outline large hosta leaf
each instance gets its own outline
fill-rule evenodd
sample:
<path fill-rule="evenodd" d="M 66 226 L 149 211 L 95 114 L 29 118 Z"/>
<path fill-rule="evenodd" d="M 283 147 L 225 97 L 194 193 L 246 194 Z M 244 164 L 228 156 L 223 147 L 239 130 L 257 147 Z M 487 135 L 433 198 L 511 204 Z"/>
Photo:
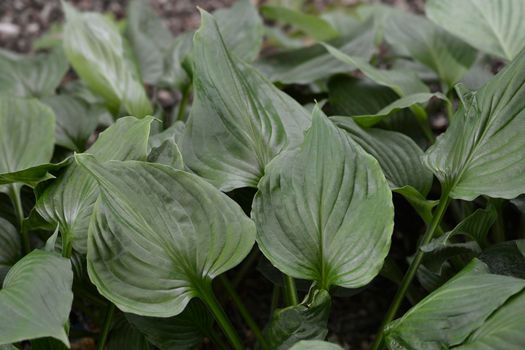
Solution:
<path fill-rule="evenodd" d="M 470 96 L 463 107 L 456 113 L 449 128 L 427 152 L 424 160 L 439 179 L 453 198 L 471 200 L 482 194 L 493 197 L 514 198 L 525 191 L 525 179 L 522 175 L 525 171 L 525 139 L 523 135 L 525 128 L 525 64 L 525 50 L 519 56 L 485 86 Z"/>
<path fill-rule="evenodd" d="M 515 58 L 525 46 L 525 23 L 522 19 L 525 15 L 525 3 L 521 0 L 431 0 L 427 2 L 426 11 L 428 17 L 446 30 L 475 47 L 485 52 L 511 60 Z"/>
<path fill-rule="evenodd" d="M 155 350 L 156 348 L 146 339 L 145 335 L 141 332 L 122 315 L 119 316 L 113 324 L 106 347 L 107 350 L 120 350 L 124 349 L 129 350 Z"/>
<path fill-rule="evenodd" d="M 199 297 L 205 299 L 210 295 L 211 279 L 235 266 L 248 254 L 254 244 L 255 226 L 244 214 L 239 206 L 204 180 L 194 175 L 162 165 L 135 161 L 122 162 L 116 161 L 100 164 L 91 155 L 77 156 L 78 160 L 100 184 L 100 196 L 95 207 L 90 227 L 88 246 L 88 271 L 91 279 L 101 293 L 124 311 L 146 316 L 165 317 L 173 316 L 182 312 L 192 297 Z"/>
<path fill-rule="evenodd" d="M 396 189 L 406 186 L 411 186 L 417 190 L 426 197 L 430 189 L 433 177 L 431 171 L 424 166 L 421 160 L 424 152 L 410 138 L 400 133 L 392 131 L 377 129 L 364 129 L 360 127 L 349 117 L 332 117 L 331 120 L 335 122 L 339 127 L 343 129 L 367 152 L 377 159 L 389 183 L 391 188 Z"/>
<path fill-rule="evenodd" d="M 461 344 L 475 330 L 483 324 L 488 317 L 511 297 L 525 288 L 525 280 L 506 276 L 491 274 L 485 264 L 475 259 L 463 270 L 451 280 L 424 299 L 411 309 L 401 318 L 389 324 L 386 330 L 386 339 L 391 349 L 442 349 Z"/>
<path fill-rule="evenodd" d="M 36 100 L 2 96 L 0 102 L 0 183 L 25 182 L 36 183 L 42 177 L 46 178 L 47 168 L 37 173 L 35 181 L 25 181 L 34 172 L 30 169 L 50 161 L 53 153 L 55 117 L 51 109 Z M 19 185 L 10 185 L 18 190 Z"/>
<path fill-rule="evenodd" d="M 32 56 L 9 56 L 0 51 L 0 93 L 13 95 L 21 97 L 40 97 L 53 94 L 64 76 L 68 68 L 68 63 L 63 51 L 61 48 L 56 48 L 48 54 L 39 54 Z"/>
<path fill-rule="evenodd" d="M 446 83 L 450 88 L 458 81 L 474 62 L 476 58 L 476 51 L 466 43 L 445 31 L 424 17 L 411 14 L 401 11 L 391 11 L 388 17 L 386 25 L 385 38 L 395 49 L 405 51 L 416 60 L 427 66 L 437 73 L 440 79 Z"/>
<path fill-rule="evenodd" d="M 21 245 L 20 236 L 16 229 L 10 222 L 5 219 L 0 217 L 0 282 L 1 284 L 5 276 L 11 267 L 11 266 L 15 264 L 21 256 Z"/>
<path fill-rule="evenodd" d="M 63 237 L 71 242 L 76 250 L 85 254 L 86 250 L 87 231 L 92 208 L 98 194 L 96 183 L 84 169 L 75 164 L 71 164 L 57 179 L 48 186 L 37 188 L 38 196 L 36 207 L 37 212 L 47 221 L 58 226 Z M 116 160 L 125 160 L 129 159 L 142 160 L 146 159 L 148 138 L 150 131 L 151 118 L 138 119 L 131 117 L 119 118 L 116 123 L 101 134 L 93 146 L 87 151 L 101 161 Z"/>
<path fill-rule="evenodd" d="M 116 115 L 123 110 L 136 117 L 143 117 L 152 113 L 152 108 L 137 72 L 125 53 L 125 44 L 117 28 L 108 18 L 96 13 L 78 13 L 69 3 L 63 2 L 63 6 L 66 14 L 66 23 L 64 29 L 64 47 L 67 57 L 77 73 L 92 91 L 104 98 L 109 109 Z"/>
<path fill-rule="evenodd" d="M 337 128 L 316 108 L 313 115 L 313 122 L 300 148 L 284 152 L 268 165 L 264 176 L 259 184 L 252 213 L 258 228 L 258 244 L 265 255 L 280 271 L 297 278 L 314 280 L 323 288 L 336 285 L 353 289 L 366 284 L 379 272 L 389 248 L 393 225 L 393 208 L 390 190 L 378 162 L 350 139 L 346 132 Z"/>
<path fill-rule="evenodd" d="M 194 39 L 194 59 L 195 99 L 189 123 L 186 128 L 181 147 L 185 163 L 191 170 L 204 177 L 218 188 L 225 190 L 248 186 L 255 187 L 263 173 L 265 165 L 287 146 L 294 147 L 302 141 L 304 131 L 310 123 L 310 118 L 306 110 L 291 98 L 279 90 L 252 68 L 233 57 L 226 48 L 215 21 L 210 14 L 202 12 L 202 24 Z"/>
<path fill-rule="evenodd" d="M 73 274 L 69 260 L 44 251 L 35 250 L 12 267 L 4 280 L 3 287 L 0 291 L 0 344 L 8 344 L 30 339 L 45 337 L 49 336 L 57 339 L 69 346 L 69 340 L 66 332 L 66 328 L 73 297 L 71 290 L 73 279 Z"/>
<path fill-rule="evenodd" d="M 324 290 L 318 290 L 312 289 L 302 303 L 279 310 L 275 312 L 270 323 L 265 329 L 263 334 L 270 349 L 279 350 L 289 349 L 290 346 L 301 340 L 314 339 L 324 339 L 328 331 L 327 327 L 329 312 L 330 314 L 331 301 L 329 293 Z"/>

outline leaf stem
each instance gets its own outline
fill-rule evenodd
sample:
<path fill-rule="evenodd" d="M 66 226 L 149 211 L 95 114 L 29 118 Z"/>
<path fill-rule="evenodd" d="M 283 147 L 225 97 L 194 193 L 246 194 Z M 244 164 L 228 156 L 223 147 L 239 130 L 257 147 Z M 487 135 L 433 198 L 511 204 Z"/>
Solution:
<path fill-rule="evenodd" d="M 385 326 L 393 320 L 396 315 L 399 308 L 416 273 L 424 255 L 424 252 L 418 248 L 416 254 L 402 280 L 399 288 L 383 320 L 378 333 L 372 346 L 371 350 L 378 350 L 383 347 L 384 331 Z M 422 239 L 418 247 L 420 247 L 429 243 L 433 237 L 445 213 L 449 203 L 448 191 L 445 191 L 442 195 L 435 214 Z"/>
<path fill-rule="evenodd" d="M 23 223 L 24 219 L 24 215 L 22 203 L 20 193 L 20 189 L 16 184 L 8 185 L 8 194 L 13 204 L 14 210 L 18 225 L 18 228 L 21 236 L 23 253 L 25 255 L 29 253 L 31 249 L 29 239 L 27 232 L 24 227 Z"/>
<path fill-rule="evenodd" d="M 115 305 L 112 303 L 109 304 L 106 314 L 102 331 L 98 342 L 97 349 L 98 350 L 103 350 L 110 330 L 114 314 L 115 309 Z"/>
<path fill-rule="evenodd" d="M 258 259 L 260 255 L 260 250 L 255 247 L 248 256 L 244 262 L 238 273 L 236 275 L 232 282 L 233 288 L 237 288 L 242 281 L 253 265 Z"/>
<path fill-rule="evenodd" d="M 283 275 L 284 283 L 284 295 L 287 306 L 293 306 L 298 304 L 297 290 L 296 289 L 295 280 L 291 277 L 285 274 Z"/>
<path fill-rule="evenodd" d="M 232 300 L 238 309 L 241 315 L 246 323 L 252 331 L 263 349 L 268 349 L 268 346 L 265 340 L 259 327 L 255 321 L 252 317 L 250 313 L 233 287 L 231 283 L 225 275 L 222 275 L 218 277 L 223 286 L 230 296 Z"/>
<path fill-rule="evenodd" d="M 431 144 L 433 144 L 435 140 L 435 137 L 430 127 L 427 113 L 424 108 L 418 105 L 417 105 L 410 107 L 411 112 L 413 113 L 417 120 L 424 135 L 430 143 Z"/>
<path fill-rule="evenodd" d="M 199 288 L 199 296 L 201 299 L 207 306 L 214 316 L 214 317 L 235 350 L 243 350 L 244 348 L 240 339 L 231 322 L 225 313 L 223 309 L 217 300 L 211 286 L 211 281 L 203 286 L 205 288 Z"/>
<path fill-rule="evenodd" d="M 271 301 L 270 310 L 270 319 L 271 319 L 273 312 L 278 308 L 280 296 L 281 289 L 278 285 L 274 285 L 273 288 Z"/>
<path fill-rule="evenodd" d="M 176 121 L 184 121 L 184 117 L 185 115 L 186 109 L 189 99 L 192 84 L 190 83 L 189 83 L 183 88 L 182 93 L 182 97 L 178 107 L 177 117 Z"/>

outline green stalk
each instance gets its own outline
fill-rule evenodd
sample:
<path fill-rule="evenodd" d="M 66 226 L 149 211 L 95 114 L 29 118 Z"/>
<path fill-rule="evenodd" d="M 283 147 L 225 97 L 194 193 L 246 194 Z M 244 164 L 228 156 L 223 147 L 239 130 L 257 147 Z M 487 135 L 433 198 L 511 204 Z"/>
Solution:
<path fill-rule="evenodd" d="M 221 275 L 219 278 L 223 286 L 230 296 L 232 300 L 238 309 L 241 315 L 246 323 L 252 331 L 263 349 L 268 349 L 268 346 L 265 340 L 259 327 L 242 301 L 230 282 L 225 275 Z"/>
<path fill-rule="evenodd" d="M 103 328 L 98 342 L 97 349 L 98 350 L 103 350 L 105 346 L 106 342 L 111 326 L 114 314 L 115 308 L 115 306 L 112 302 L 108 307 L 104 322 Z"/>
<path fill-rule="evenodd" d="M 400 287 L 397 292 L 390 307 L 385 316 L 380 327 L 378 335 L 376 337 L 371 349 L 376 350 L 383 349 L 384 331 L 385 326 L 393 320 L 396 315 L 399 308 L 416 273 L 424 255 L 424 252 L 418 248 L 416 254 L 402 280 Z M 449 199 L 448 192 L 444 192 L 442 196 L 431 223 L 427 228 L 419 247 L 426 245 L 431 241 L 437 228 L 438 228 L 450 201 Z"/>
<path fill-rule="evenodd" d="M 283 275 L 284 283 L 284 295 L 287 306 L 291 306 L 296 305 L 298 304 L 298 300 L 296 287 L 295 282 L 293 278 L 285 274 Z"/>
<path fill-rule="evenodd" d="M 278 308 L 280 296 L 281 289 L 278 285 L 274 285 L 273 288 L 271 301 L 270 310 L 270 320 L 272 316 L 275 309 L 276 310 Z"/>
<path fill-rule="evenodd" d="M 14 209 L 22 242 L 22 247 L 24 255 L 28 254 L 31 249 L 28 235 L 24 227 L 23 223 L 24 219 L 24 215 L 22 203 L 20 194 L 20 190 L 16 184 L 8 185 L 8 194 L 12 202 Z"/>
<path fill-rule="evenodd" d="M 424 135 L 430 143 L 431 144 L 433 144 L 435 140 L 435 137 L 431 129 L 428 121 L 428 117 L 427 113 L 424 108 L 418 105 L 413 105 L 415 106 L 410 107 L 411 112 L 413 113 L 424 134 Z"/>
<path fill-rule="evenodd" d="M 493 201 L 496 202 L 495 204 L 497 215 L 497 217 L 493 227 L 493 237 L 495 242 L 498 243 L 505 241 L 505 227 L 503 219 L 503 202 L 501 202 Z"/>
<path fill-rule="evenodd" d="M 256 249 L 253 249 L 244 262 L 239 271 L 232 282 L 233 286 L 233 288 L 237 288 L 242 281 L 246 275 L 250 270 L 254 263 L 258 260 L 260 253 L 259 249 L 255 248 Z"/>
<path fill-rule="evenodd" d="M 244 350 L 244 346 L 243 346 L 239 336 L 225 313 L 223 309 L 217 300 L 213 291 L 211 287 L 211 282 L 202 286 L 199 291 L 199 295 L 201 299 L 207 306 L 214 316 L 214 317 L 235 350 Z"/>
<path fill-rule="evenodd" d="M 183 88 L 182 92 L 182 96 L 181 100 L 179 104 L 177 116 L 177 121 L 183 121 L 186 109 L 188 103 L 191 90 L 191 83 L 189 83 Z"/>

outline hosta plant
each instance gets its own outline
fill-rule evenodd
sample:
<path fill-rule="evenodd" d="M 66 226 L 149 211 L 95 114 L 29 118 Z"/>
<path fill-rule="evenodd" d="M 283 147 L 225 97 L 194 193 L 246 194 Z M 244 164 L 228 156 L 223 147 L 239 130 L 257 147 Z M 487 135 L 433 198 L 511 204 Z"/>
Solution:
<path fill-rule="evenodd" d="M 308 13 L 279 0 L 257 8 L 248 0 L 240 0 L 231 7 L 210 13 L 200 9 L 200 28 L 174 37 L 147 2 L 132 0 L 124 22 L 98 13 L 81 12 L 63 1 L 64 20 L 58 39 L 37 41 L 32 55 L 0 51 L 0 349 L 67 349 L 87 339 L 99 349 L 259 349 L 328 350 L 348 347 L 345 322 L 356 322 L 356 317 L 342 318 L 333 315 L 355 312 L 340 306 L 358 296 L 378 305 L 368 323 L 372 329 L 364 347 L 375 349 L 523 349 L 525 345 L 525 24 L 525 5 L 519 0 L 427 0 L 425 16 L 385 6 L 361 4 L 324 13 Z M 174 97 L 170 104 L 159 98 L 161 93 Z"/>

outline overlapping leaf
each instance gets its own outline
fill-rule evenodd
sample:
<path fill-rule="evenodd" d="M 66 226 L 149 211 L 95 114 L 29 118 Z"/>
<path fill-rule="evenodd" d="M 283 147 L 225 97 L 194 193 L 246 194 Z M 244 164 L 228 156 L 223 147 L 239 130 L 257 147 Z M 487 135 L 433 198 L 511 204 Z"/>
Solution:
<path fill-rule="evenodd" d="M 493 197 L 513 198 L 525 192 L 525 177 L 519 175 L 525 172 L 525 140 L 522 136 L 525 129 L 525 101 L 522 97 L 525 92 L 525 50 L 518 57 L 481 89 L 474 93 L 465 101 L 466 105 L 457 112 L 448 129 L 427 152 L 424 161 L 432 170 L 453 198 L 471 200 L 482 194 Z"/>
<path fill-rule="evenodd" d="M 86 254 L 87 231 L 92 208 L 98 194 L 96 182 L 89 176 L 87 172 L 76 164 L 71 164 L 52 184 L 38 189 L 38 199 L 35 209 L 46 221 L 58 225 L 63 238 L 69 240 L 77 251 Z M 131 117 L 120 118 L 111 128 L 100 134 L 99 138 L 88 151 L 101 161 L 134 159 L 141 160 L 146 159 L 147 151 L 147 144 L 150 128 L 151 118 L 138 119 Z"/>
<path fill-rule="evenodd" d="M 225 191 L 241 187 L 255 187 L 263 173 L 265 165 L 285 148 L 295 146 L 302 141 L 304 131 L 310 124 L 309 115 L 298 103 L 275 87 L 255 70 L 233 57 L 227 49 L 219 32 L 216 22 L 210 14 L 202 11 L 202 24 L 194 39 L 194 58 L 195 100 L 181 146 L 185 163 L 193 171 L 205 178 L 217 187 Z"/>
<path fill-rule="evenodd" d="M 64 29 L 64 49 L 71 64 L 79 76 L 90 88 L 94 92 L 102 97 L 113 114 L 117 115 L 122 109 L 132 115 L 140 118 L 152 114 L 152 107 L 149 101 L 136 69 L 127 57 L 125 43 L 115 25 L 102 15 L 94 13 L 78 13 L 69 3 L 63 2 L 63 7 L 66 14 L 66 23 Z"/>
<path fill-rule="evenodd" d="M 21 251 L 22 247 L 21 243 L 20 236 L 15 227 L 8 221 L 0 217 L 0 282 L 1 284 L 5 276 L 11 267 L 11 266 L 15 264 L 21 256 Z"/>
<path fill-rule="evenodd" d="M 389 248 L 393 224 L 393 208 L 388 184 L 377 161 L 328 120 L 317 108 L 313 115 L 313 123 L 300 148 L 284 152 L 267 166 L 264 176 L 258 186 L 259 190 L 254 200 L 252 215 L 258 227 L 258 243 L 265 256 L 281 271 L 293 277 L 314 280 L 323 288 L 335 285 L 350 288 L 359 287 L 369 282 L 380 270 Z"/>
<path fill-rule="evenodd" d="M 204 180 L 194 175 L 162 165 L 135 161 L 122 162 L 114 161 L 102 165 L 89 155 L 75 157 L 98 183 L 100 188 L 100 196 L 95 207 L 91 223 L 88 244 L 88 270 L 91 280 L 102 294 L 124 311 L 146 316 L 167 317 L 181 314 L 192 297 L 208 298 L 211 292 L 210 282 L 213 278 L 237 265 L 248 253 L 254 244 L 255 228 L 239 206 Z"/>

